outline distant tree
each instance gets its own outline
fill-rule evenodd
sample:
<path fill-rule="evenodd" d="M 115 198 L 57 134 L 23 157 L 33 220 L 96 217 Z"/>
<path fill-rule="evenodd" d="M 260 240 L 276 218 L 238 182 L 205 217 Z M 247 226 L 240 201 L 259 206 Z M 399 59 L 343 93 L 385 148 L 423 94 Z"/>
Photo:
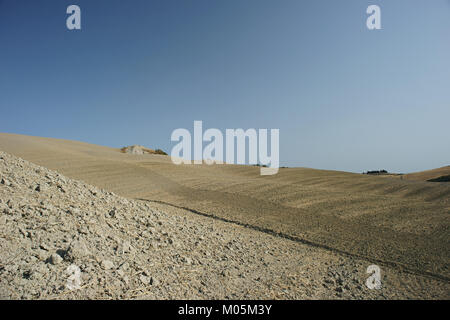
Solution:
<path fill-rule="evenodd" d="M 366 174 L 370 174 L 374 175 L 381 174 L 387 174 L 388 172 L 389 171 L 382 169 L 384 170 L 377 170 L 367 171 Z"/>

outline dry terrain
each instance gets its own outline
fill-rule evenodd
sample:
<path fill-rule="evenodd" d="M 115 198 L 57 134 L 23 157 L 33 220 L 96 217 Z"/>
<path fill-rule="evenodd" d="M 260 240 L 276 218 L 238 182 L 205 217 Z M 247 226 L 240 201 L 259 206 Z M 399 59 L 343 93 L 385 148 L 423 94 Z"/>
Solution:
<path fill-rule="evenodd" d="M 72 219 L 86 219 L 103 230 L 103 237 L 94 231 L 85 235 L 75 225 L 65 224 L 67 230 L 56 224 L 55 237 L 59 229 L 62 238 L 45 245 L 48 251 L 28 262 L 27 266 L 45 264 L 44 273 L 63 272 L 63 267 L 40 261 L 55 250 L 67 250 L 77 237 L 87 237 L 87 244 L 102 254 L 90 259 L 92 266 L 84 260 L 85 269 L 81 268 L 91 286 L 70 295 L 81 297 L 137 297 L 129 292 L 135 290 L 150 298 L 194 297 L 203 298 L 221 297 L 226 298 L 325 298 L 329 297 L 364 298 L 450 298 L 449 243 L 450 184 L 446 183 L 420 181 L 302 168 L 284 168 L 275 176 L 260 176 L 258 167 L 230 165 L 173 165 L 168 156 L 148 154 L 140 155 L 123 153 L 119 150 L 80 142 L 0 133 L 0 150 L 19 157 L 79 181 L 84 191 L 42 194 L 25 185 L 39 181 L 28 181 L 17 190 L 11 203 L 30 198 L 39 204 L 40 196 L 58 196 L 58 206 L 54 216 L 55 222 L 70 218 L 60 212 L 79 202 L 78 195 L 84 192 L 88 198 L 78 204 L 83 215 L 71 214 Z M 36 225 L 44 224 L 54 215 L 33 217 L 39 205 L 35 204 L 28 215 L 13 214 L 14 219 L 3 215 L 7 223 L 26 223 L 21 233 L 28 244 L 20 251 L 19 239 L 6 228 L 1 237 L 11 237 L 10 242 L 4 242 L 0 258 L 5 272 L 12 257 L 17 251 L 23 252 L 23 260 L 40 246 L 31 235 Z M 138 264 L 131 273 L 150 278 L 156 273 L 159 284 L 162 279 L 169 281 L 154 290 L 138 289 L 138 283 L 110 285 L 107 277 L 113 275 L 111 281 L 120 281 L 115 274 L 120 264 L 132 258 L 114 251 L 121 238 L 126 240 L 142 255 L 141 260 L 132 257 Z M 383 290 L 368 290 L 364 284 L 366 278 L 365 269 L 370 264 L 378 264 L 383 270 Z M 142 235 L 147 229 L 132 220 L 142 216 L 154 227 L 156 214 L 167 220 L 157 232 L 171 234 L 176 240 L 167 240 L 162 236 Z M 91 199 L 84 183 L 118 194 L 101 193 L 100 202 L 107 198 L 103 206 L 95 207 L 95 200 Z M 120 209 L 124 220 L 120 223 L 106 217 L 113 206 Z M 169 252 L 150 248 L 156 238 L 167 245 Z M 2 204 L 6 203 L 13 191 L 0 186 Z M 2 287 L 18 275 L 20 265 L 8 271 L 9 280 L 3 280 Z M 53 288 L 39 296 L 46 297 L 61 294 L 61 289 Z M 26 295 L 2 293 L 9 297 L 38 297 L 25 290 Z M 112 262 L 113 267 L 101 269 L 103 259 Z M 19 278 L 25 289 L 29 279 Z M 172 247 L 170 241 L 181 244 L 182 248 Z M 195 241 L 196 237 L 203 237 L 205 241 Z M 188 259 L 189 269 L 182 264 Z M 45 179 L 41 174 L 33 179 Z M 46 237 L 45 229 L 39 237 Z M 169 270 L 178 270 L 170 276 Z"/>
<path fill-rule="evenodd" d="M 450 166 L 447 166 L 439 168 L 425 171 L 415 173 L 407 174 L 403 176 L 405 179 L 414 180 L 418 180 L 427 181 L 440 178 L 441 177 L 450 176 Z"/>

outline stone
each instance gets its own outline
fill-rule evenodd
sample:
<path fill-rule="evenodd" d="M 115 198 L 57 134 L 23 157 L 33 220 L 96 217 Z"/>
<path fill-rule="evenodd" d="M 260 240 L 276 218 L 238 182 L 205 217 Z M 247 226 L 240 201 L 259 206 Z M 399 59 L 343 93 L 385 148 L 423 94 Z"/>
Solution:
<path fill-rule="evenodd" d="M 60 264 L 63 260 L 63 259 L 59 254 L 55 253 L 53 253 L 49 258 L 48 260 L 50 264 L 56 265 Z"/>
<path fill-rule="evenodd" d="M 146 285 L 150 284 L 151 278 L 142 274 L 139 278 L 142 283 Z"/>
<path fill-rule="evenodd" d="M 129 241 L 124 241 L 120 243 L 117 248 L 117 253 L 121 255 L 125 253 L 131 252 L 132 251 L 132 247 Z"/>
<path fill-rule="evenodd" d="M 153 277 L 151 277 L 150 284 L 153 286 L 158 286 L 160 283 L 160 281 Z"/>
<path fill-rule="evenodd" d="M 114 263 L 112 261 L 108 260 L 103 260 L 101 263 L 102 268 L 106 270 L 109 270 L 114 268 Z"/>
<path fill-rule="evenodd" d="M 90 255 L 90 252 L 86 244 L 83 240 L 74 240 L 70 245 L 65 255 L 64 254 L 64 259 L 70 261 L 74 261 L 78 259 L 82 259 Z"/>
<path fill-rule="evenodd" d="M 117 214 L 115 207 L 114 209 L 109 211 L 108 215 L 110 216 L 108 217 L 114 218 L 116 216 L 116 212 Z"/>

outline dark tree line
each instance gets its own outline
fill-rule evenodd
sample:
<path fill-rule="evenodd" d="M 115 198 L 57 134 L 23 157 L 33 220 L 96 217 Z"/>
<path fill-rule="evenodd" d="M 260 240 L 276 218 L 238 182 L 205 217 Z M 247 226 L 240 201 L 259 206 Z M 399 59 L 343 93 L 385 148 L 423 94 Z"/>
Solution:
<path fill-rule="evenodd" d="M 365 172 L 365 174 L 387 174 L 388 172 L 389 171 L 382 169 L 384 170 L 374 170 Z"/>

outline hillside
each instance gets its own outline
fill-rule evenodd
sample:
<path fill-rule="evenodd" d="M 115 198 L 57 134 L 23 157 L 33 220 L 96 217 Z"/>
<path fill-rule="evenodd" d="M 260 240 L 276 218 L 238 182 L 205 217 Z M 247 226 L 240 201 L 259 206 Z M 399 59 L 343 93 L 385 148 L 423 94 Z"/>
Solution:
<path fill-rule="evenodd" d="M 6 134 L 0 134 L 0 149 L 73 178 L 107 190 L 130 199 L 143 199 L 166 204 L 174 208 L 179 208 L 242 225 L 267 233 L 277 234 L 294 242 L 303 243 L 335 253 L 356 258 L 439 280 L 448 283 L 450 278 L 449 262 L 450 254 L 449 224 L 450 202 L 450 186 L 445 184 L 419 181 L 402 180 L 395 178 L 362 175 L 343 172 L 296 168 L 281 169 L 277 175 L 261 177 L 257 167 L 232 165 L 195 166 L 191 165 L 174 166 L 168 156 L 123 154 L 119 150 L 80 142 Z"/>
<path fill-rule="evenodd" d="M 347 299 L 424 298 L 446 298 L 449 288 L 440 281 L 402 273 L 388 268 L 383 269 L 385 287 L 380 290 L 369 290 L 364 288 L 366 261 L 342 256 L 256 231 L 164 206 L 122 198 L 110 192 L 67 178 L 62 175 L 0 151 L 0 281 L 0 299 L 244 299 L 322 299 L 343 298 Z"/>
<path fill-rule="evenodd" d="M 427 181 L 437 179 L 441 177 L 450 176 L 450 166 L 446 166 L 440 168 L 429 170 L 413 173 L 408 174 L 404 175 L 404 179 L 412 180 L 416 180 Z"/>

